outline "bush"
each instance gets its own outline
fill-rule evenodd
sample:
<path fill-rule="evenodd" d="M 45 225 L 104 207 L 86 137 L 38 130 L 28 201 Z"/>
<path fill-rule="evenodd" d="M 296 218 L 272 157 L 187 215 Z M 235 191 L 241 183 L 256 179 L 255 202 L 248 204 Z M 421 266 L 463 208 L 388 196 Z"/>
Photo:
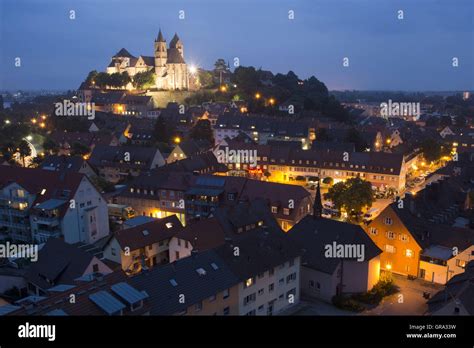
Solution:
<path fill-rule="evenodd" d="M 384 297 L 388 296 L 397 292 L 398 290 L 394 284 L 392 279 L 381 279 L 371 290 L 365 293 L 356 294 L 351 297 L 355 300 L 368 304 L 379 304 Z"/>
<path fill-rule="evenodd" d="M 342 295 L 337 295 L 332 298 L 332 303 L 337 307 L 341 309 L 356 312 L 360 312 L 364 310 L 365 308 L 356 301 L 354 299 L 345 297 Z"/>

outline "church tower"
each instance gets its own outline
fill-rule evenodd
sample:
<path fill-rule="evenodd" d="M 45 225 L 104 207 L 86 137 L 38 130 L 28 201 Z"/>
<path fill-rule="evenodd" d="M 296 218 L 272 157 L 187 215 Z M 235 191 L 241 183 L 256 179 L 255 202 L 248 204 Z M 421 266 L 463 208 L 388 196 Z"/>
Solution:
<path fill-rule="evenodd" d="M 323 211 L 320 186 L 320 180 L 318 179 L 317 187 L 316 192 L 315 199 L 313 207 L 313 217 L 314 219 L 321 218 L 322 216 L 322 211 Z"/>
<path fill-rule="evenodd" d="M 176 48 L 179 52 L 180 53 L 182 58 L 184 58 L 184 47 L 182 42 L 179 38 L 176 32 L 170 43 L 170 48 Z"/>
<path fill-rule="evenodd" d="M 164 38 L 160 28 L 158 36 L 155 40 L 154 45 L 155 69 L 156 79 L 156 83 L 158 88 L 163 88 L 162 82 L 162 76 L 164 75 L 166 68 L 167 56 L 167 52 L 166 41 Z"/>

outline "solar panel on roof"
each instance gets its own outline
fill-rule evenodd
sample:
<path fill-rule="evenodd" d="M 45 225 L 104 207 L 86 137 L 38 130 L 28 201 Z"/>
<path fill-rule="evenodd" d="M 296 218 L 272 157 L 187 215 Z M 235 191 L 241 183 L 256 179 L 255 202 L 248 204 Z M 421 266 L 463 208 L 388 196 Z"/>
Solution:
<path fill-rule="evenodd" d="M 0 316 L 3 315 L 5 315 L 9 313 L 17 310 L 23 307 L 19 306 L 17 306 L 9 304 L 1 306 L 0 307 Z"/>
<path fill-rule="evenodd" d="M 50 316 L 67 316 L 68 314 L 61 309 L 57 309 L 53 310 L 45 314 L 45 315 Z"/>
<path fill-rule="evenodd" d="M 49 292 L 61 292 L 69 290 L 75 287 L 76 286 L 72 285 L 61 284 L 59 285 L 58 285 L 48 289 Z"/>
<path fill-rule="evenodd" d="M 135 288 L 124 282 L 114 284 L 111 288 L 112 291 L 130 304 L 133 304 L 144 299 L 148 297 L 148 295 L 135 289 Z"/>
<path fill-rule="evenodd" d="M 127 306 L 121 302 L 114 297 L 109 293 L 103 290 L 99 291 L 99 292 L 89 295 L 89 299 L 93 302 L 109 315 L 111 315 L 118 312 Z"/>

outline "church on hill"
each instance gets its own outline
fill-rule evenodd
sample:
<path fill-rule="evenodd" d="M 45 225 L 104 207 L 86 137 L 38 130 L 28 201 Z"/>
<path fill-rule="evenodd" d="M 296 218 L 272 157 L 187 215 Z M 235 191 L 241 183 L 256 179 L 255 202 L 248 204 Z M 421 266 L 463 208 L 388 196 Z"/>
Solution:
<path fill-rule="evenodd" d="M 136 57 L 131 54 L 124 48 L 112 57 L 111 61 L 106 71 L 110 74 L 115 73 L 121 73 L 125 71 L 132 77 L 137 73 L 153 70 L 155 74 L 156 88 L 166 90 L 185 90 L 189 88 L 189 79 L 188 68 L 184 58 L 184 46 L 177 34 L 174 35 L 168 47 L 160 29 L 157 37 L 154 43 L 154 56 L 142 56 Z"/>

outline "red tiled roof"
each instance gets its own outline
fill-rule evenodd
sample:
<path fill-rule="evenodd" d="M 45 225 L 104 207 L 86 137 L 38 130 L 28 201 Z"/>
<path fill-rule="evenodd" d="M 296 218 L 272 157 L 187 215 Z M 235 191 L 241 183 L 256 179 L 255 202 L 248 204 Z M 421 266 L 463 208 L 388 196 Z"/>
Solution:
<path fill-rule="evenodd" d="M 113 234 L 123 251 L 127 246 L 132 251 L 170 238 L 174 236 L 184 228 L 176 215 L 173 215 L 168 217 L 140 225 L 132 228 L 117 231 Z"/>

